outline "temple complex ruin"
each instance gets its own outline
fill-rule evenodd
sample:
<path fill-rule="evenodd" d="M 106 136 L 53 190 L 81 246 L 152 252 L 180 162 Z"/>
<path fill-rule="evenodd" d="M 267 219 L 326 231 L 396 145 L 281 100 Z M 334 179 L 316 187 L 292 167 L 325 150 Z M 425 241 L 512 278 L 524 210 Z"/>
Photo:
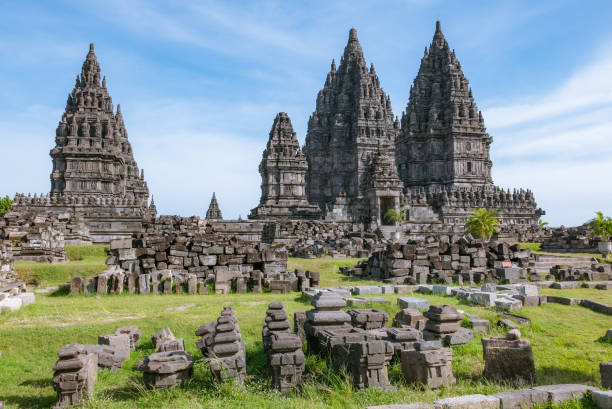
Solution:
<path fill-rule="evenodd" d="M 518 239 L 533 232 L 543 211 L 537 207 L 532 191 L 522 189 L 511 192 L 494 185 L 491 176 L 490 148 L 492 141 L 455 53 L 451 50 L 438 21 L 432 42 L 425 52 L 401 121 L 393 114 L 390 98 L 383 90 L 373 64 L 368 67 L 355 29 L 350 29 L 348 41 L 338 67 L 334 61 L 316 100 L 316 107 L 309 119 L 305 145 L 301 149 L 288 114 L 281 112 L 275 117 L 259 168 L 262 180 L 260 203 L 250 211 L 249 221 L 224 220 L 214 192 L 205 218 L 221 236 L 286 244 L 290 242 L 301 247 L 287 247 L 290 253 L 327 253 L 337 251 L 339 242 L 351 242 L 352 248 L 344 254 L 362 251 L 367 234 L 376 233 L 374 242 L 366 244 L 371 250 L 379 245 L 382 238 L 423 239 L 429 235 L 463 234 L 465 219 L 473 208 L 483 207 L 500 212 L 501 238 Z M 13 211 L 21 214 L 42 215 L 71 221 L 71 230 L 62 229 L 68 243 L 104 243 L 146 232 L 146 225 L 163 225 L 169 219 L 154 222 L 157 212 L 153 199 L 149 205 L 149 192 L 143 171 L 136 164 L 119 104 L 115 109 L 97 60 L 92 43 L 56 131 L 56 145 L 50 152 L 53 165 L 50 194 L 40 195 L 16 194 Z M 401 223 L 384 218 L 389 209 L 406 214 L 406 221 Z M 205 224 L 183 217 L 175 228 L 189 228 L 190 223 Z M 317 248 L 321 238 L 332 245 L 327 249 Z M 321 235 L 327 225 L 332 226 L 333 235 Z M 318 236 L 300 238 L 304 231 Z"/>

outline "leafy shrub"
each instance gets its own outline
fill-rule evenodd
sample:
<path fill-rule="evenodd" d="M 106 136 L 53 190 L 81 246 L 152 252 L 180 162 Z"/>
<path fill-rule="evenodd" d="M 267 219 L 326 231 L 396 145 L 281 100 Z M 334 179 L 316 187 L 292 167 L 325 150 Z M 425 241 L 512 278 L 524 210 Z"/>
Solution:
<path fill-rule="evenodd" d="M 4 214 L 8 211 L 12 209 L 12 205 L 13 201 L 12 198 L 11 200 L 7 194 L 5 197 L 0 197 L 0 217 L 4 216 Z"/>
<path fill-rule="evenodd" d="M 491 211 L 485 208 L 472 209 L 472 214 L 467 219 L 465 225 L 465 232 L 477 236 L 487 242 L 493 234 L 498 231 L 499 220 L 498 217 L 499 213 L 495 211 Z"/>

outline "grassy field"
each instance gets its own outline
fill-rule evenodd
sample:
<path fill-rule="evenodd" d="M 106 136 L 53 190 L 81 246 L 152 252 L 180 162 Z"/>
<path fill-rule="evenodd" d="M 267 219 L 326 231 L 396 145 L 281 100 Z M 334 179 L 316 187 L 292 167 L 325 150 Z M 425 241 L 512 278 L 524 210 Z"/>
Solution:
<path fill-rule="evenodd" d="M 5 400 L 9 408 L 50 408 L 56 402 L 51 380 L 57 351 L 66 343 L 96 343 L 98 334 L 113 333 L 118 326 L 137 325 L 142 331 L 141 345 L 118 372 L 101 370 L 94 397 L 82 407 L 91 408 L 363 408 L 367 405 L 418 402 L 430 402 L 441 397 L 474 393 L 490 393 L 511 389 L 508 385 L 485 382 L 481 376 L 484 366 L 479 335 L 467 345 L 454 348 L 453 368 L 458 385 L 438 390 L 423 390 L 404 384 L 398 364 L 390 367 L 390 378 L 397 392 L 385 392 L 374 390 L 355 391 L 344 374 L 327 370 L 324 360 L 308 356 L 303 388 L 284 397 L 269 388 L 261 340 L 261 331 L 268 302 L 284 301 L 289 315 L 312 308 L 308 302 L 296 294 L 263 294 L 205 295 L 137 295 L 103 296 L 91 295 L 57 296 L 37 293 L 37 302 L 14 313 L 0 315 L 0 400 Z M 541 307 L 527 307 L 520 313 L 532 318 L 532 324 L 521 328 L 524 337 L 532 342 L 539 384 L 576 383 L 599 384 L 598 363 L 611 358 L 611 345 L 600 340 L 611 322 L 609 317 L 581 307 L 551 304 Z M 194 330 L 201 324 L 215 319 L 224 305 L 232 305 L 236 311 L 247 352 L 247 380 L 244 386 L 214 383 L 201 353 L 195 346 Z M 138 361 L 153 352 L 150 335 L 168 325 L 177 337 L 184 337 L 187 350 L 196 360 L 194 377 L 186 387 L 170 391 L 148 391 L 142 387 L 142 374 L 135 369 Z M 103 257 L 82 254 L 83 259 L 53 266 L 26 266 L 39 282 L 48 284 L 65 282 L 70 274 L 95 273 L 104 269 Z M 368 282 L 352 280 L 337 273 L 338 265 L 354 265 L 356 260 L 341 259 L 291 260 L 290 267 L 317 270 L 322 272 L 322 285 L 354 285 Z M 433 304 L 451 304 L 496 323 L 496 313 L 492 310 L 475 307 L 451 297 L 425 296 Z M 392 315 L 399 311 L 395 295 L 385 295 L 392 304 L 376 306 Z M 595 299 L 602 291 L 581 288 L 579 297 Z M 504 332 L 492 325 L 494 335 L 501 336 Z M 38 271 L 45 271 L 45 277 L 37 278 Z M 89 263 L 89 270 L 84 269 L 83 262 Z"/>

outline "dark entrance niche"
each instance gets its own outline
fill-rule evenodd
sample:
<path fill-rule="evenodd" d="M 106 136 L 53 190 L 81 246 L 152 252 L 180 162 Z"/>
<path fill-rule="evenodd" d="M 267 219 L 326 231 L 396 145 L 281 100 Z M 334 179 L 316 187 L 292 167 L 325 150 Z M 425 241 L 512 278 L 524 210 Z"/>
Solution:
<path fill-rule="evenodd" d="M 388 210 L 395 210 L 395 197 L 381 197 L 379 198 L 380 202 L 380 215 L 381 221 L 383 225 L 393 225 L 396 224 L 392 221 L 385 220 L 385 215 Z"/>

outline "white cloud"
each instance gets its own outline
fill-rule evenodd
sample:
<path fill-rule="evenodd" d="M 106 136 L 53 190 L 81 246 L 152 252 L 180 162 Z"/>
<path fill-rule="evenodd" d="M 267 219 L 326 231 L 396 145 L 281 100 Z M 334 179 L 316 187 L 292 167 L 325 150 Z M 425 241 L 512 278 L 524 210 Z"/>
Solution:
<path fill-rule="evenodd" d="M 544 95 L 527 97 L 521 101 L 490 108 L 485 111 L 485 120 L 495 141 L 492 147 L 493 171 L 494 181 L 504 187 L 524 186 L 533 189 L 538 204 L 549 214 L 544 218 L 553 225 L 575 225 L 584 223 L 598 209 L 607 214 L 612 214 L 612 191 L 606 187 L 612 170 L 612 106 L 612 47 L 604 52 L 573 75 L 556 89 Z"/>

